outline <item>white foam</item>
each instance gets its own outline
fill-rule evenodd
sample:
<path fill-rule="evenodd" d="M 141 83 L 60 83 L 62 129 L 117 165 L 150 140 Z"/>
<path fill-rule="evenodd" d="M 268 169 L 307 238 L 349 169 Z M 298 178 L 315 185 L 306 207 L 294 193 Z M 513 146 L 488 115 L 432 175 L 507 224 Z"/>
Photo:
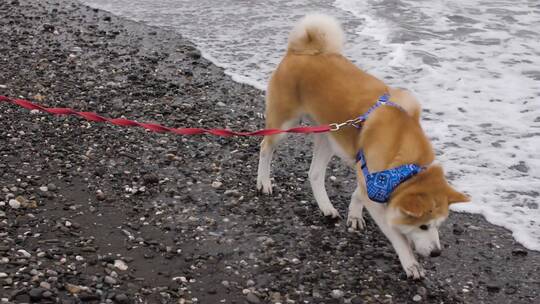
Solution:
<path fill-rule="evenodd" d="M 438 151 L 438 156 L 453 184 L 473 196 L 473 203 L 453 206 L 455 211 L 479 213 L 491 222 L 511 230 L 516 240 L 531 249 L 540 250 L 540 210 L 539 206 L 540 178 L 540 48 L 540 8 L 532 6 L 528 0 L 502 0 L 494 2 L 479 0 L 431 1 L 401 0 L 398 5 L 387 5 L 385 1 L 347 0 L 294 1 L 278 0 L 271 3 L 263 1 L 249 2 L 226 0 L 221 1 L 135 0 L 86 0 L 92 5 L 137 20 L 174 29 L 195 43 L 204 56 L 223 68 L 235 80 L 263 89 L 270 74 L 284 53 L 290 28 L 307 12 L 319 11 L 335 16 L 342 24 L 346 33 L 345 54 L 361 67 L 392 85 L 407 87 L 415 92 L 425 108 L 423 125 Z"/>

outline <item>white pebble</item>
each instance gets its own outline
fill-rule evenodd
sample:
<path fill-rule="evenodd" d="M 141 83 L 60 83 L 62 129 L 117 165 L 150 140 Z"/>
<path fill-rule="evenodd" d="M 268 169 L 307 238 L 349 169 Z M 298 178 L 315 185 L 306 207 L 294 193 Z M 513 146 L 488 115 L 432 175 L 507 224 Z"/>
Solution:
<path fill-rule="evenodd" d="M 417 294 L 418 295 L 413 296 L 412 300 L 415 302 L 419 302 L 423 299 L 422 298 L 421 296 Z"/>
<path fill-rule="evenodd" d="M 39 189 L 43 192 L 47 192 L 48 191 L 48 187 L 46 186 L 41 186 Z"/>
<path fill-rule="evenodd" d="M 124 271 L 128 269 L 128 265 L 123 261 L 121 260 L 115 260 L 114 263 L 114 267 L 122 271 Z"/>
<path fill-rule="evenodd" d="M 21 203 L 18 201 L 14 199 L 10 199 L 12 200 L 9 200 L 9 204 L 11 208 L 16 209 L 17 209 L 21 207 Z"/>
<path fill-rule="evenodd" d="M 3 272 L 0 272 L 0 278 L 3 278 L 8 277 L 8 274 Z"/>
<path fill-rule="evenodd" d="M 186 277 L 182 276 L 178 277 L 175 277 L 171 280 L 175 281 L 179 281 L 178 280 L 183 283 L 187 283 L 188 282 Z"/>
<path fill-rule="evenodd" d="M 31 257 L 31 254 L 25 250 L 21 249 L 16 252 L 20 253 L 22 255 L 27 258 Z"/>
<path fill-rule="evenodd" d="M 222 186 L 222 182 L 216 181 L 215 180 L 212 184 L 213 189 L 214 188 L 218 188 Z"/>
<path fill-rule="evenodd" d="M 344 296 L 344 292 L 340 290 L 334 289 L 331 293 L 331 297 L 335 299 L 340 299 Z"/>

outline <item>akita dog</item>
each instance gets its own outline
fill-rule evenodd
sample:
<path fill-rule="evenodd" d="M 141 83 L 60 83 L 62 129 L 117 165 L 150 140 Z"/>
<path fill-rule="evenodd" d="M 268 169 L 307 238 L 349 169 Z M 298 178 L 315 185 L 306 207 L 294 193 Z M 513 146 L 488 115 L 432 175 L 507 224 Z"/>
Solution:
<path fill-rule="evenodd" d="M 333 155 L 338 155 L 357 170 L 357 187 L 352 195 L 347 222 L 352 229 L 363 229 L 365 224 L 362 213 L 364 206 L 392 244 L 407 275 L 414 278 L 424 277 L 424 271 L 413 254 L 413 247 L 420 255 L 435 257 L 441 254 L 438 228 L 448 215 L 450 204 L 469 201 L 469 197 L 450 186 L 446 180 L 441 166 L 433 164 L 434 151 L 420 124 L 421 108 L 415 97 L 406 90 L 390 87 L 380 80 L 358 68 L 341 54 L 344 33 L 334 18 L 314 13 L 303 18 L 290 33 L 287 52 L 270 79 L 266 95 L 266 128 L 287 128 L 293 126 L 304 116 L 317 124 L 331 124 L 349 121 L 349 125 L 330 133 L 314 135 L 314 146 L 313 157 L 309 172 L 309 179 L 315 199 L 324 216 L 339 217 L 338 212 L 330 202 L 325 187 L 325 173 L 327 165 Z M 270 173 L 272 154 L 284 135 L 273 135 L 264 137 L 261 147 L 257 181 L 257 188 L 268 195 L 272 192 Z"/>

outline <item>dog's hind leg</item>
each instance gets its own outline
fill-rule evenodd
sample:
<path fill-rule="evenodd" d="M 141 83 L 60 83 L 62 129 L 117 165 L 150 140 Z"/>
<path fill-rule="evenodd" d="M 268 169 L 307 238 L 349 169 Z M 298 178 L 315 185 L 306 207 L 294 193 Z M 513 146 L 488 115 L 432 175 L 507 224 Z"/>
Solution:
<path fill-rule="evenodd" d="M 365 221 L 363 217 L 363 210 L 364 206 L 359 194 L 358 186 L 351 196 L 351 201 L 349 206 L 349 210 L 348 214 L 347 223 L 353 230 L 363 230 L 365 227 Z"/>
<path fill-rule="evenodd" d="M 298 106 L 298 103 L 288 97 L 288 95 L 278 89 L 269 86 L 266 97 L 266 128 L 272 129 L 275 128 L 286 129 L 292 127 L 297 124 L 300 118 Z M 286 134 L 265 136 L 261 144 L 257 178 L 257 189 L 265 194 L 272 194 L 272 188 L 270 176 L 271 172 L 271 163 L 273 154 L 278 144 L 285 138 Z"/>
<path fill-rule="evenodd" d="M 312 137 L 314 138 L 313 151 L 313 156 L 309 172 L 309 178 L 313 193 L 318 205 L 324 216 L 329 216 L 333 218 L 340 217 L 338 212 L 331 203 L 325 188 L 325 175 L 327 166 L 334 153 L 331 145 L 326 134 L 316 134 Z"/>
<path fill-rule="evenodd" d="M 276 135 L 265 136 L 261 144 L 259 159 L 257 179 L 257 190 L 265 194 L 272 194 L 271 173 L 271 164 L 272 158 L 276 148 L 281 141 L 285 138 L 286 134 L 280 134 Z M 269 127 L 267 123 L 267 128 L 280 128 L 284 129 L 289 128 L 296 124 L 298 121 L 298 119 L 291 119 L 293 120 L 286 121 L 281 124 L 277 126 L 270 125 Z"/>

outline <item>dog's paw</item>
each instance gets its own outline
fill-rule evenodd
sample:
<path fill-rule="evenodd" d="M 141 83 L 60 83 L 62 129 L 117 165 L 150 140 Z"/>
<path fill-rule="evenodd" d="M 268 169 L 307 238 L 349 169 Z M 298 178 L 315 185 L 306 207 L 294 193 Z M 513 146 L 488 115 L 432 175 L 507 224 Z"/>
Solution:
<path fill-rule="evenodd" d="M 265 181 L 258 179 L 257 182 L 257 190 L 261 193 L 271 195 L 272 193 L 272 185 L 270 180 L 269 179 Z"/>
<path fill-rule="evenodd" d="M 347 225 L 353 230 L 362 230 L 365 228 L 366 224 L 364 219 L 362 215 L 358 216 L 354 216 L 350 214 L 349 213 L 347 221 Z"/>
<path fill-rule="evenodd" d="M 408 278 L 411 278 L 417 280 L 421 279 L 425 277 L 425 271 L 422 266 L 418 263 L 417 262 L 412 264 L 407 267 L 404 267 L 406 273 Z"/>
<path fill-rule="evenodd" d="M 334 219 L 337 218 L 341 218 L 339 213 L 333 206 L 329 205 L 330 206 L 320 206 L 320 209 L 321 211 L 325 217 L 329 217 Z"/>

